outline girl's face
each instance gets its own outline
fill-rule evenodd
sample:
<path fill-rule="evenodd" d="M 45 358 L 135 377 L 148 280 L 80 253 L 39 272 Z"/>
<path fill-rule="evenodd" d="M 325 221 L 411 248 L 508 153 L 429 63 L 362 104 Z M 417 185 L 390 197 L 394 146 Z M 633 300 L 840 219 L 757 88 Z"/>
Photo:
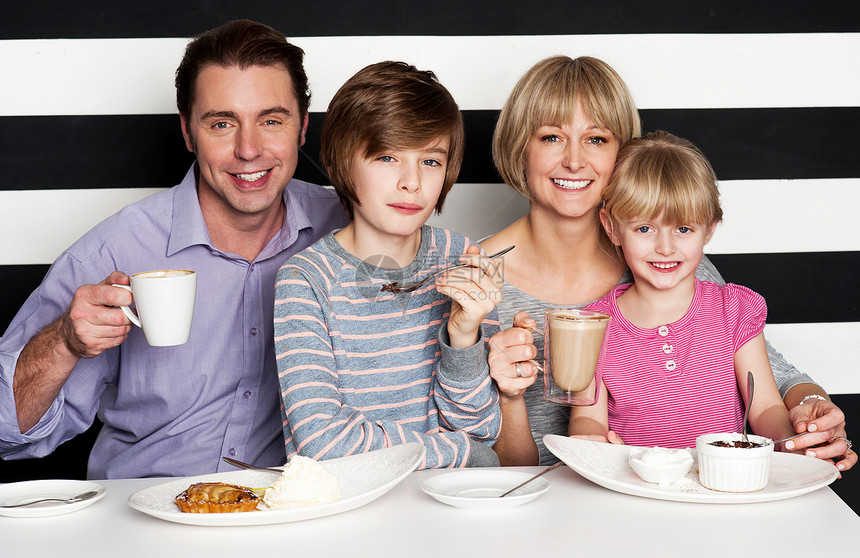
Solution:
<path fill-rule="evenodd" d="M 351 165 L 351 172 L 357 198 L 361 204 L 354 204 L 354 225 L 358 231 L 381 240 L 386 236 L 408 237 L 417 234 L 434 209 L 444 185 L 448 160 L 449 137 L 442 137 L 420 148 L 412 150 L 391 150 L 367 159 L 357 153 Z"/>
<path fill-rule="evenodd" d="M 625 259 L 635 279 L 637 287 L 650 287 L 656 290 L 668 290 L 687 282 L 692 282 L 697 268 L 702 258 L 704 246 L 710 239 L 717 224 L 671 224 L 664 221 L 661 216 L 656 219 L 638 218 L 612 223 L 604 211 L 600 211 L 600 217 L 611 241 L 622 248 Z"/>
<path fill-rule="evenodd" d="M 572 121 L 564 123 L 547 123 L 539 127 L 532 136 L 527 146 L 524 160 L 526 178 L 530 191 L 540 205 L 551 208 L 563 216 L 576 217 L 591 213 L 600 205 L 602 192 L 612 172 L 621 143 L 610 131 L 596 126 L 584 112 L 581 102 L 577 99 Z"/>

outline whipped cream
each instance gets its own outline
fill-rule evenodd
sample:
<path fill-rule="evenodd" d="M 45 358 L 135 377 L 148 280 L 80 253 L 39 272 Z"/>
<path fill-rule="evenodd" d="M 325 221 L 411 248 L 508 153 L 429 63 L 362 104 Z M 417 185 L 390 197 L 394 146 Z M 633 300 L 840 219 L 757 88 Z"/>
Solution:
<path fill-rule="evenodd" d="M 654 466 L 667 465 L 683 463 L 693 458 L 689 451 L 685 449 L 676 450 L 658 447 L 652 447 L 639 454 L 637 457 L 643 464 Z"/>
<path fill-rule="evenodd" d="M 286 466 L 282 474 L 266 492 L 263 498 L 264 503 L 271 509 L 285 509 L 335 501 L 340 499 L 339 487 L 337 478 L 326 470 L 313 459 L 301 456 L 294 456 Z"/>

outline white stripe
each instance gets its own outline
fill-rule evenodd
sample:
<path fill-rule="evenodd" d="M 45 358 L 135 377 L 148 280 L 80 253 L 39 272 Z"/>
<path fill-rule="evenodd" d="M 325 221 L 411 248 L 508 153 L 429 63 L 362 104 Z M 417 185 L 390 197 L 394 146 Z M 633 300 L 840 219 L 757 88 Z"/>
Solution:
<path fill-rule="evenodd" d="M 335 91 L 360 67 L 379 60 L 400 59 L 435 71 L 465 110 L 499 109 L 519 76 L 536 61 L 553 54 L 593 55 L 608 61 L 626 80 L 640 108 L 690 108 L 860 106 L 860 67 L 853 58 L 860 49 L 860 33 L 802 34 L 687 34 L 405 37 L 328 37 L 292 38 L 306 53 L 306 66 L 314 95 L 311 110 L 323 113 Z M 0 115 L 131 114 L 175 113 L 174 73 L 188 39 L 180 38 L 145 39 L 49 39 L 0 41 L 0 64 L 11 85 L 0 89 Z"/>
<path fill-rule="evenodd" d="M 839 323 L 777 324 L 767 324 L 764 335 L 796 368 L 809 375 L 829 393 L 841 394 L 860 393 L 860 375 L 856 371 L 857 364 L 860 360 L 860 322 L 843 322 Z"/>
<path fill-rule="evenodd" d="M 854 208 L 860 204 L 860 179 L 838 180 L 787 180 L 725 181 L 720 184 L 725 217 L 705 251 L 711 254 L 850 251 L 860 251 L 860 220 L 856 219 Z M 141 189 L 55 190 L 8 191 L 0 192 L 0 237 L 21 239 L 5 247 L 0 253 L 0 265 L 50 263 L 74 240 L 105 218 L 129 204 L 160 189 Z M 442 214 L 431 217 L 429 224 L 457 231 L 477 240 L 497 232 L 527 212 L 529 203 L 512 189 L 502 184 L 456 184 L 449 194 Z"/>
<path fill-rule="evenodd" d="M 63 250 L 94 226 L 123 207 L 140 199 L 164 189 L 142 188 L 138 189 L 54 190 L 9 191 L 0 192 L 0 238 L 15 239 L 15 242 L 5 242 L 0 254 L 0 265 L 51 264 Z"/>

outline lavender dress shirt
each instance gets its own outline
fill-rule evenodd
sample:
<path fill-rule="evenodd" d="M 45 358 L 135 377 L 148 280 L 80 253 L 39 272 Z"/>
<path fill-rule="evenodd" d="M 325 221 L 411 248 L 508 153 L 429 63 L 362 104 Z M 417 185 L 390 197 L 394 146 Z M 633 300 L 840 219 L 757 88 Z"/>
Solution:
<path fill-rule="evenodd" d="M 4 459 L 46 456 L 62 443 L 89 428 L 97 412 L 104 424 L 88 461 L 89 479 L 197 475 L 231 468 L 221 461 L 222 454 L 260 465 L 284 464 L 285 455 L 273 342 L 274 279 L 279 267 L 286 259 L 348 221 L 335 192 L 293 179 L 283 193 L 287 210 L 282 228 L 252 263 L 239 256 L 221 252 L 212 245 L 196 195 L 196 169 L 193 165 L 179 185 L 130 205 L 89 231 L 54 262 L 41 285 L 28 299 L 0 340 L 0 454 Z M 130 274 L 157 269 L 191 269 L 198 272 L 197 293 L 190 342 L 176 347 L 149 347 L 140 329 L 134 327 L 125 343 L 94 358 L 80 360 L 53 405 L 33 428 L 23 434 L 18 429 L 12 382 L 18 356 L 29 338 L 64 312 L 78 286 L 100 282 L 116 269 Z"/>

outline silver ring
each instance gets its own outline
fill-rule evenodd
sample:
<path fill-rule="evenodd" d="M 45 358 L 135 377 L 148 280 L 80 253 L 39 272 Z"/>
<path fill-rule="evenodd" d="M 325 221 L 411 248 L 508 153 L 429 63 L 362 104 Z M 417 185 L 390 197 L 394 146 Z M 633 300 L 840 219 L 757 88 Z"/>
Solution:
<path fill-rule="evenodd" d="M 522 371 L 522 363 L 517 361 L 516 366 L 516 377 L 519 378 L 523 378 Z M 850 441 L 849 443 L 849 449 L 850 447 Z"/>
<path fill-rule="evenodd" d="M 845 441 L 847 445 L 846 453 L 852 449 L 853 445 L 851 441 L 845 437 L 837 437 L 833 439 L 841 439 Z"/>

